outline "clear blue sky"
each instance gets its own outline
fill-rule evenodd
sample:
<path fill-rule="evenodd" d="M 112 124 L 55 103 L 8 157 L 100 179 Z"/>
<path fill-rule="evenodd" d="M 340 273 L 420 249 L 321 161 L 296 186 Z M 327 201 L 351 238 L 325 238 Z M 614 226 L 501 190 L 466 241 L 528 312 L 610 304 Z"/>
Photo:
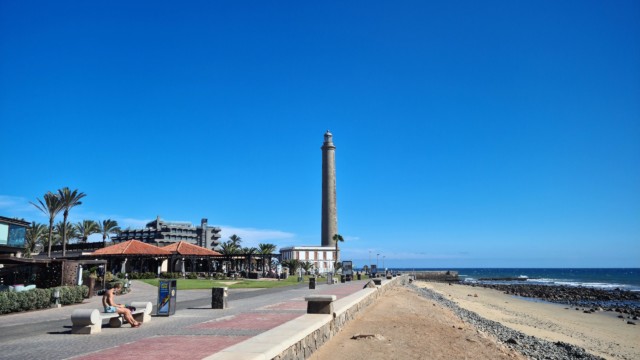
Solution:
<path fill-rule="evenodd" d="M 71 211 L 71 220 L 115 218 L 124 226 L 138 226 L 158 215 L 167 220 L 199 222 L 202 217 L 223 228 L 225 238 L 237 232 L 248 246 L 267 241 L 282 246 L 320 244 L 321 147 L 325 130 L 331 129 L 336 147 L 339 232 L 346 238 L 343 255 L 360 266 L 379 253 L 389 267 L 640 267 L 640 1 L 577 1 L 464 1 L 426 2 L 351 1 L 345 2 L 150 1 L 0 2 L 0 150 L 3 162 L 0 179 L 0 215 L 46 222 L 28 202 L 66 185 L 88 194 L 83 205 Z"/>

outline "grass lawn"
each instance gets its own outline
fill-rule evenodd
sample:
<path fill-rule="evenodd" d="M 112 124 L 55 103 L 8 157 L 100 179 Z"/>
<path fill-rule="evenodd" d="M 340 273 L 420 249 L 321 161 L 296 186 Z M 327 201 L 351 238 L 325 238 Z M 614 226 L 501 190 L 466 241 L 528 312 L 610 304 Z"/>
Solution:
<path fill-rule="evenodd" d="M 190 279 L 177 279 L 177 290 L 203 289 L 210 289 L 214 287 L 243 288 L 272 288 L 277 287 L 290 286 L 298 284 L 297 276 L 290 276 L 285 280 L 264 279 L 254 280 L 249 279 L 229 280 L 212 280 Z M 157 287 L 160 279 L 141 279 L 138 281 L 142 281 L 146 283 Z M 309 276 L 304 276 L 304 282 L 308 283 Z"/>

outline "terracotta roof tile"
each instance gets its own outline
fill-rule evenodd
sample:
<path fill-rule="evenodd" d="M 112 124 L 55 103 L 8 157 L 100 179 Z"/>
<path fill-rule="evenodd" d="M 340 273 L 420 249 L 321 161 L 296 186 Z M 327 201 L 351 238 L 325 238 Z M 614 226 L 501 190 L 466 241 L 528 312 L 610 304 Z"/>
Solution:
<path fill-rule="evenodd" d="M 200 256 L 221 255 L 220 253 L 209 249 L 205 248 L 183 241 L 179 241 L 179 242 L 168 245 L 162 248 L 168 250 L 168 251 L 177 253 L 181 255 L 192 256 Z"/>
<path fill-rule="evenodd" d="M 166 249 L 149 244 L 136 240 L 130 240 L 125 242 L 119 243 L 111 246 L 96 250 L 92 255 L 165 255 L 163 256 L 171 255 L 171 252 L 166 250 Z"/>

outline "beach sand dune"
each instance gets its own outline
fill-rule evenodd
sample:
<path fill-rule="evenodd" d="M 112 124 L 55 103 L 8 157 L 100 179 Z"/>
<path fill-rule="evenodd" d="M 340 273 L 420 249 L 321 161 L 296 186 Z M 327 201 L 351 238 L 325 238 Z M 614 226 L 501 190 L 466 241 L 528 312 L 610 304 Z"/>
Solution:
<path fill-rule="evenodd" d="M 493 339 L 482 334 L 469 325 L 463 322 L 449 310 L 437 305 L 408 288 L 398 287 L 388 292 L 365 310 L 356 320 L 350 322 L 333 338 L 312 355 L 310 359 L 350 359 L 354 360 L 391 359 L 525 359 L 521 355 L 498 343 Z"/>
<path fill-rule="evenodd" d="M 435 291 L 458 304 L 462 308 L 472 311 L 487 319 L 499 322 L 506 326 L 526 334 L 554 342 L 561 341 L 581 347 L 593 354 L 609 359 L 640 359 L 640 326 L 627 324 L 627 319 L 617 319 L 617 313 L 607 312 L 585 313 L 580 309 L 563 305 L 533 301 L 508 295 L 496 290 L 478 287 L 472 287 L 464 285 L 449 285 L 445 283 L 437 283 L 415 282 L 418 287 L 425 287 Z"/>

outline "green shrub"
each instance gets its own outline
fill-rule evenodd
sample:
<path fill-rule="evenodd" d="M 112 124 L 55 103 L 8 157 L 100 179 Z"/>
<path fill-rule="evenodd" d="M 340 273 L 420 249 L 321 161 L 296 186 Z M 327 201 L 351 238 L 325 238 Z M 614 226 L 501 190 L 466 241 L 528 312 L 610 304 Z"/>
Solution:
<path fill-rule="evenodd" d="M 9 291 L 0 292 L 0 314 L 34 310 L 38 309 L 49 308 L 55 300 L 53 297 L 54 289 L 34 289 L 29 291 L 17 292 L 7 292 Z M 60 293 L 60 303 L 63 305 L 68 305 L 76 303 L 81 303 L 88 294 L 88 286 L 63 286 L 59 287 Z"/>
<path fill-rule="evenodd" d="M 142 273 L 131 273 L 129 277 L 131 279 L 155 279 L 156 277 L 156 273 L 150 272 L 146 272 Z"/>
<path fill-rule="evenodd" d="M 77 303 L 81 303 L 88 294 L 88 287 L 83 285 L 81 286 L 62 286 L 57 288 L 60 290 L 60 304 L 64 305 L 68 305 Z M 51 293 L 51 302 L 54 302 L 53 295 L 53 290 Z"/>
<path fill-rule="evenodd" d="M 188 280 L 189 279 L 196 279 L 198 278 L 198 274 L 193 272 L 189 273 L 187 275 Z"/>
<path fill-rule="evenodd" d="M 166 279 L 175 279 L 182 278 L 182 274 L 178 272 L 164 272 L 166 273 L 161 273 L 161 276 L 159 277 Z"/>
<path fill-rule="evenodd" d="M 50 289 L 35 289 L 31 291 L 36 294 L 35 295 L 35 307 L 36 309 L 40 309 L 49 307 L 52 302 L 52 290 Z"/>

